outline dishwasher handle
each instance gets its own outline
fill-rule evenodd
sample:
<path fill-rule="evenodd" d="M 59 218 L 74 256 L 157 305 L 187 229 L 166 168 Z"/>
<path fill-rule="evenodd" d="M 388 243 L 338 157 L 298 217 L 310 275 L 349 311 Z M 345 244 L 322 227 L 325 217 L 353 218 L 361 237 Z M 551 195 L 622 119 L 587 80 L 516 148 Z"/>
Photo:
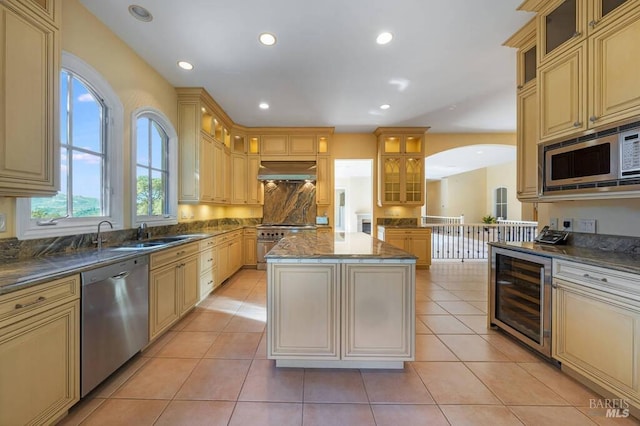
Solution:
<path fill-rule="evenodd" d="M 123 279 L 129 276 L 131 271 L 124 271 L 120 273 L 111 277 L 111 279 Z"/>

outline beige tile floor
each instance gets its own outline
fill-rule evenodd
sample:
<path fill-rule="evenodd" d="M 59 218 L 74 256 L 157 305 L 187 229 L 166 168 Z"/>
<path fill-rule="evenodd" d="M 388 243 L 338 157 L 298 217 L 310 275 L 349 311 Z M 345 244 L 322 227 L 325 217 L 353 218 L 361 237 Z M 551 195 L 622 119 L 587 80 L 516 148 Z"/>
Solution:
<path fill-rule="evenodd" d="M 590 399 L 601 398 L 502 334 L 486 328 L 486 263 L 463 263 L 435 263 L 429 271 L 417 271 L 416 310 L 416 362 L 407 363 L 402 371 L 285 369 L 276 369 L 273 361 L 266 360 L 265 329 L 266 275 L 262 271 L 242 270 L 147 349 L 135 357 L 73 409 L 60 424 L 67 425 L 374 425 L 638 425 L 635 419 L 607 419 L 602 412 L 589 408 Z"/>

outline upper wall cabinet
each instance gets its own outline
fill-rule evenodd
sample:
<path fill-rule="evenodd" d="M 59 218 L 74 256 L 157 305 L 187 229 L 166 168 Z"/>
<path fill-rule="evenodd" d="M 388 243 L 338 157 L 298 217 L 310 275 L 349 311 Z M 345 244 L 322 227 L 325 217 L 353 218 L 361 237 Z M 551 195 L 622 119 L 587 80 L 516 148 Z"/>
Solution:
<path fill-rule="evenodd" d="M 0 74 L 0 179 L 0 196 L 35 196 L 56 194 L 59 186 L 59 111 L 58 103 L 59 91 L 60 38 L 59 26 L 61 1 L 45 0 L 34 1 L 26 0 L 1 0 L 0 5 Z"/>
<path fill-rule="evenodd" d="M 263 135 L 261 138 L 261 147 L 260 152 L 262 156 L 315 156 L 317 149 L 316 135 Z"/>
<path fill-rule="evenodd" d="M 218 203 L 230 201 L 230 191 L 225 191 L 226 186 L 230 186 L 230 180 L 227 173 L 230 169 L 230 151 L 232 143 L 230 120 L 203 88 L 178 88 L 178 124 L 179 146 L 179 202 L 184 203 L 214 202 Z"/>
<path fill-rule="evenodd" d="M 425 177 L 424 162 L 425 152 L 424 135 L 429 127 L 419 127 L 401 128 L 388 127 L 376 129 L 375 133 L 378 138 L 378 202 L 379 206 L 388 205 L 424 205 L 425 183 Z"/>
<path fill-rule="evenodd" d="M 534 202 L 538 200 L 538 122 L 537 69 L 536 20 L 532 20 L 503 44 L 507 46 L 517 48 L 517 81 L 518 85 L 517 100 L 517 198 L 521 201 Z"/>
<path fill-rule="evenodd" d="M 635 1 L 591 0 L 587 1 L 571 0 L 546 2 L 538 15 L 538 82 L 541 142 L 567 138 L 588 130 L 635 117 L 640 114 L 640 81 L 637 77 L 636 58 L 640 57 L 640 2 Z"/>

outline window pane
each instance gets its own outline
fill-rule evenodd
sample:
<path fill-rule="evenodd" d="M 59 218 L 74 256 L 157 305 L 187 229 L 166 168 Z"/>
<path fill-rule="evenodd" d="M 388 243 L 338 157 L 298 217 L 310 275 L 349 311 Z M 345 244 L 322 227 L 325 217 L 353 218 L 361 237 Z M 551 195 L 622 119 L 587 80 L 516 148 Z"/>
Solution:
<path fill-rule="evenodd" d="M 149 169 L 141 167 L 137 167 L 136 172 L 136 214 L 140 216 L 144 216 L 149 215 Z"/>
<path fill-rule="evenodd" d="M 102 204 L 102 157 L 77 151 L 73 152 L 72 163 L 73 182 L 72 187 L 73 192 L 72 211 L 74 217 L 101 216 L 103 211 Z"/>
<path fill-rule="evenodd" d="M 61 82 L 60 93 L 60 140 L 61 144 L 68 144 L 68 112 L 67 103 L 68 85 L 67 83 L 68 73 L 62 71 L 60 81 Z"/>
<path fill-rule="evenodd" d="M 165 199 L 166 195 L 165 192 L 164 173 L 153 171 L 152 174 L 152 215 L 163 215 L 165 212 Z"/>
<path fill-rule="evenodd" d="M 137 121 L 137 137 L 136 141 L 137 151 L 137 161 L 136 159 L 137 164 L 146 165 L 150 165 L 149 158 L 149 136 L 148 132 L 149 124 L 149 120 L 146 118 L 139 118 Z"/>
<path fill-rule="evenodd" d="M 152 158 L 152 167 L 158 169 L 164 169 L 164 157 L 165 159 L 164 144 L 165 136 L 164 132 L 158 125 L 158 124 L 152 121 L 151 132 Z"/>
<path fill-rule="evenodd" d="M 73 126 L 72 133 L 72 144 L 98 153 L 102 153 L 102 108 L 91 93 L 80 81 L 74 78 L 73 80 L 72 119 Z"/>

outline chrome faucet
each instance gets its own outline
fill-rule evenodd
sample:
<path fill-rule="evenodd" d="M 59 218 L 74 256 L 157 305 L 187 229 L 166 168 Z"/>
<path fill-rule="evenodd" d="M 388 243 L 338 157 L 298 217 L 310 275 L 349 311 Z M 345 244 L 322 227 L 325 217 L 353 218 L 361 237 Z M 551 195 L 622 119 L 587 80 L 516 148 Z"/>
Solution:
<path fill-rule="evenodd" d="M 98 223 L 98 230 L 96 238 L 93 242 L 93 243 L 98 245 L 97 246 L 98 250 L 101 250 L 103 241 L 101 234 L 101 226 L 104 222 L 105 223 L 109 224 L 110 228 L 113 229 L 113 226 L 111 222 L 107 220 L 104 220 Z"/>
<path fill-rule="evenodd" d="M 137 240 L 142 240 L 145 238 L 149 238 L 150 236 L 150 232 L 146 231 L 147 230 L 147 226 L 146 222 L 141 222 L 137 230 Z"/>

